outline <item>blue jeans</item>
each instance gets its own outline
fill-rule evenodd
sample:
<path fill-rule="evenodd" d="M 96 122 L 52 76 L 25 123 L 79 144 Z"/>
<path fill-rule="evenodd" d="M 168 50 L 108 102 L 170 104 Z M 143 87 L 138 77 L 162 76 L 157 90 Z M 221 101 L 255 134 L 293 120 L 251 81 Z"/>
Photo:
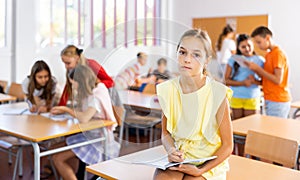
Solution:
<path fill-rule="evenodd" d="M 266 100 L 265 99 L 266 114 L 270 116 L 275 116 L 285 118 L 287 118 L 289 114 L 290 110 L 290 102 L 277 102 Z"/>

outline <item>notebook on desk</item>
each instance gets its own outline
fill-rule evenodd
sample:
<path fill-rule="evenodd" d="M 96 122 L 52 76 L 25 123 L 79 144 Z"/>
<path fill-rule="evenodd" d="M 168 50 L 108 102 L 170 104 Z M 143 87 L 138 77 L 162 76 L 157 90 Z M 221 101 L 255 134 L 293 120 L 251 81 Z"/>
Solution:
<path fill-rule="evenodd" d="M 7 109 L 4 113 L 3 111 L 3 115 L 20 115 L 31 114 L 31 113 L 28 108 L 10 108 L 12 109 Z"/>
<path fill-rule="evenodd" d="M 210 160 L 214 159 L 218 156 L 213 156 L 204 158 L 194 159 L 186 159 L 182 162 L 169 162 L 167 156 L 162 156 L 164 157 L 154 159 L 147 161 L 134 161 L 133 164 L 141 164 L 146 165 L 153 166 L 160 169 L 164 170 L 170 167 L 179 165 L 180 164 L 194 164 L 194 163 L 198 164 L 203 163 Z"/>
<path fill-rule="evenodd" d="M 62 121 L 70 119 L 74 119 L 73 118 L 71 115 L 67 114 L 62 114 L 54 115 L 50 113 L 41 113 L 40 115 L 50 119 L 54 121 Z"/>

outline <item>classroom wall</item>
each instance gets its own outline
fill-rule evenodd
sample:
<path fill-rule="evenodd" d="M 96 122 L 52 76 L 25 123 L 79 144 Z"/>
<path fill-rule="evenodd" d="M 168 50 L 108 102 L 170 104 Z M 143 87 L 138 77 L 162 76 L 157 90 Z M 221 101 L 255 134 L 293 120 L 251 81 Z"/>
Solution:
<path fill-rule="evenodd" d="M 42 59 L 46 61 L 50 67 L 54 76 L 58 79 L 59 84 L 63 85 L 65 81 L 65 71 L 64 64 L 62 63 L 59 55 L 64 46 L 51 47 L 43 48 L 39 48 L 36 42 L 35 37 L 38 27 L 35 17 L 36 17 L 36 0 L 16 0 L 16 59 L 15 57 L 16 65 L 11 66 L 13 69 L 14 78 L 12 78 L 3 76 L 5 80 L 6 78 L 10 81 L 15 81 L 19 83 L 29 74 L 32 66 L 36 60 Z M 86 45 L 84 53 L 86 57 L 95 59 L 104 66 L 109 75 L 115 76 L 123 69 L 127 66 L 135 62 L 136 62 L 136 56 L 137 52 L 142 51 L 149 54 L 148 65 L 155 68 L 157 59 L 161 57 L 168 57 L 168 50 L 166 41 L 162 42 L 162 46 L 134 46 L 130 36 L 128 40 L 130 41 L 128 48 L 124 48 L 119 43 L 117 48 L 113 49 L 109 48 L 105 49 L 101 48 L 93 48 L 89 45 Z M 169 36 L 169 26 L 162 22 L 163 31 L 161 32 L 165 34 L 164 39 L 169 39 L 165 36 Z M 163 19 L 167 19 L 169 11 L 163 8 L 162 17 Z M 0 71 L 8 75 L 10 71 L 4 67 L 0 67 Z M 169 3 L 168 1 L 163 1 L 161 6 L 167 7 Z M 133 22 L 134 15 L 129 15 L 128 17 L 129 21 Z M 7 63 L 10 64 L 12 60 L 11 57 L 7 57 Z M 173 69 L 176 65 L 169 63 L 169 68 Z M 129 30 L 127 31 L 133 31 L 133 26 L 128 26 Z M 129 0 L 129 8 L 131 2 Z M 133 10 L 129 10 L 129 12 L 133 12 Z"/>
<path fill-rule="evenodd" d="M 141 46 L 137 47 L 119 48 L 111 54 L 107 54 L 107 58 L 99 60 L 110 74 L 114 77 L 124 66 L 133 62 L 137 51 L 144 51 L 150 54 L 149 65 L 155 66 L 156 60 L 159 55 L 169 58 L 171 62 L 168 67 L 172 70 L 176 70 L 175 50 L 177 41 L 184 30 L 192 26 L 192 18 L 209 17 L 252 15 L 269 14 L 269 24 L 275 35 L 274 39 L 286 52 L 289 58 L 290 64 L 290 79 L 292 94 L 294 100 L 300 99 L 300 85 L 296 83 L 300 78 L 300 74 L 296 72 L 300 66 L 300 55 L 298 52 L 299 46 L 295 43 L 300 41 L 300 36 L 298 35 L 300 27 L 300 22 L 295 18 L 300 16 L 300 12 L 298 9 L 300 2 L 292 0 L 281 1 L 279 0 L 264 0 L 266 1 L 256 0 L 241 1 L 233 0 L 185 0 L 184 3 L 180 0 L 163 0 L 162 14 L 164 21 L 162 32 L 164 35 L 165 46 L 157 47 L 145 47 Z M 37 49 L 35 38 L 37 27 L 37 23 L 34 18 L 36 14 L 35 3 L 36 0 L 16 0 L 16 46 L 15 50 L 16 59 L 13 58 L 14 52 L 10 49 L 0 52 L 0 59 L 1 63 L 0 70 L 1 79 L 6 79 L 9 81 L 14 81 L 21 82 L 25 76 L 29 74 L 32 64 L 39 59 L 45 59 L 52 69 L 53 73 L 58 79 L 59 83 L 63 84 L 65 79 L 65 72 L 64 67 L 60 60 L 59 53 L 63 47 L 55 47 L 44 49 Z M 100 55 L 105 54 L 105 50 L 101 49 L 87 49 L 86 53 L 88 57 L 96 58 Z M 109 61 L 107 59 L 114 59 Z"/>
<path fill-rule="evenodd" d="M 173 12 L 170 18 L 181 23 L 183 23 L 191 27 L 192 25 L 192 18 L 210 17 L 231 16 L 253 15 L 268 14 L 269 16 L 269 26 L 273 32 L 275 41 L 282 48 L 283 48 L 287 55 L 290 63 L 290 80 L 292 96 L 294 100 L 300 100 L 300 84 L 298 83 L 300 79 L 300 75 L 299 71 L 300 67 L 300 55 L 299 51 L 300 47 L 298 43 L 300 42 L 300 38 L 299 34 L 300 24 L 298 17 L 300 17 L 300 13 L 299 9 L 300 5 L 300 1 L 288 0 L 283 1 L 281 0 L 267 0 L 263 1 L 259 0 L 245 0 L 241 1 L 235 0 L 185 0 L 184 3 L 180 0 L 172 0 L 170 6 Z M 222 28 L 220 26 L 220 34 Z"/>

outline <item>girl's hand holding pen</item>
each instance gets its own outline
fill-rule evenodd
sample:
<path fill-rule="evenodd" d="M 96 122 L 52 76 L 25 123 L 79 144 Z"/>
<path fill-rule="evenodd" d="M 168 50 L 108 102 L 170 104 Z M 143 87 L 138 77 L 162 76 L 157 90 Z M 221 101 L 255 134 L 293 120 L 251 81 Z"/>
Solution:
<path fill-rule="evenodd" d="M 168 152 L 168 158 L 169 162 L 180 162 L 184 161 L 184 152 L 175 148 L 176 147 L 171 147 Z"/>
<path fill-rule="evenodd" d="M 33 113 L 37 112 L 38 109 L 36 105 L 32 105 L 29 109 L 30 112 Z"/>

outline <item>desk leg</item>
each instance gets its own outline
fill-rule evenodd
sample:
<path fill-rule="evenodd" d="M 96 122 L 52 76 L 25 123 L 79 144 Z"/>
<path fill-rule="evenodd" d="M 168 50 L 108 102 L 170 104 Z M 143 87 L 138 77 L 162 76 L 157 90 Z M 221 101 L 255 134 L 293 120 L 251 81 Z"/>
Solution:
<path fill-rule="evenodd" d="M 108 141 L 109 137 L 107 128 L 103 128 L 104 137 L 106 137 L 104 141 L 104 146 L 103 150 L 104 148 L 103 157 L 104 162 L 105 161 L 109 159 L 107 154 L 108 152 Z"/>
<path fill-rule="evenodd" d="M 238 145 L 241 144 L 239 145 L 244 145 L 245 143 L 246 137 L 238 135 L 233 135 L 234 141 L 235 152 L 234 153 L 235 155 L 239 155 L 239 152 L 242 150 L 239 150 Z"/>
<path fill-rule="evenodd" d="M 33 147 L 34 153 L 34 178 L 35 180 L 39 180 L 40 178 L 40 149 L 38 143 L 32 142 L 31 143 Z"/>

